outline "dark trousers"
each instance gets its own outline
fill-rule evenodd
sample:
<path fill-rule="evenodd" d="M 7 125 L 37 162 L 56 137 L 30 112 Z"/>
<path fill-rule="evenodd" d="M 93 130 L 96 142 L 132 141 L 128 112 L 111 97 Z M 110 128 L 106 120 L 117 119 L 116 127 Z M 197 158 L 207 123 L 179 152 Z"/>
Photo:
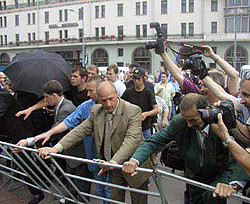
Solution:
<path fill-rule="evenodd" d="M 67 173 L 82 177 L 93 179 L 94 177 L 93 173 L 91 171 L 90 172 L 86 163 L 83 163 L 78 166 L 74 168 L 71 168 L 67 163 L 66 167 L 66 171 Z M 73 181 L 76 186 L 81 192 L 90 193 L 91 187 L 91 182 L 89 182 L 77 179 L 73 179 Z M 67 186 L 71 192 L 73 192 L 74 195 L 76 195 L 76 192 L 74 188 L 69 184 L 67 184 Z M 89 200 L 88 196 L 87 199 Z"/>
<path fill-rule="evenodd" d="M 123 175 L 121 171 L 122 170 L 111 170 L 109 173 L 110 179 L 110 183 L 119 185 L 124 186 L 128 186 L 128 184 Z M 143 194 L 132 192 L 130 192 L 132 204 L 147 204 L 148 202 L 148 196 L 147 194 Z M 111 199 L 118 201 L 125 202 L 125 190 L 120 189 L 116 188 L 111 188 Z M 148 190 L 148 179 L 146 182 L 141 185 L 138 189 L 143 190 Z"/>

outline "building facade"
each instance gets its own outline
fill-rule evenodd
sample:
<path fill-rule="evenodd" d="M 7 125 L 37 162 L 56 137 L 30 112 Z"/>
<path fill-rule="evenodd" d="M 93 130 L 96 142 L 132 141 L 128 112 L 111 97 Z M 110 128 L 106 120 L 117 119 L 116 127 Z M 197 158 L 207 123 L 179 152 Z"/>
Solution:
<path fill-rule="evenodd" d="M 138 63 L 143 67 L 151 72 L 158 70 L 162 63 L 160 57 L 154 53 L 154 50 L 145 50 L 145 41 L 154 41 L 156 36 L 155 29 L 150 29 L 150 22 L 159 22 L 163 31 L 163 35 L 170 41 L 179 42 L 186 42 L 198 45 L 210 45 L 218 54 L 232 64 L 233 62 L 235 31 L 234 22 L 236 18 L 237 60 L 237 69 L 246 64 L 250 64 L 250 0 L 129 0 L 125 1 L 119 0 L 8 0 L 0 0 L 0 65 L 7 65 L 14 56 L 18 53 L 38 48 L 52 52 L 56 52 L 60 54 L 71 63 L 76 63 L 82 60 L 83 40 L 84 38 L 85 61 L 87 65 L 93 63 L 101 67 L 105 67 L 112 63 L 116 63 L 120 66 L 128 66 L 131 62 Z M 213 67 L 217 66 L 206 58 L 208 67 Z M 170 43 L 171 47 L 176 50 L 180 48 L 174 43 Z M 170 56 L 174 59 L 174 54 Z"/>

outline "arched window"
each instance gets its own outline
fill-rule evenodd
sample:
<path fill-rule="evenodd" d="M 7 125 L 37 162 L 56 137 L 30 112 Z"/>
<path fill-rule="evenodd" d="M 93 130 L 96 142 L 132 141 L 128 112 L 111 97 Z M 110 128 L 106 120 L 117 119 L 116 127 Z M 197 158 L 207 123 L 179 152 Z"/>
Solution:
<path fill-rule="evenodd" d="M 92 54 L 91 60 L 92 58 L 92 64 L 94 64 L 98 66 L 99 67 L 107 67 L 109 63 L 109 60 L 108 53 L 105 49 L 101 48 L 97 48 Z"/>
<path fill-rule="evenodd" d="M 248 55 L 247 51 L 244 47 L 240 46 L 237 46 L 236 52 L 237 56 L 236 68 L 239 72 L 241 67 L 241 66 L 246 65 L 248 60 Z M 231 47 L 227 49 L 225 56 L 225 60 L 232 65 L 233 65 L 234 59 L 234 46 L 231 46 Z"/>
<path fill-rule="evenodd" d="M 6 53 L 2 53 L 0 56 L 0 66 L 8 66 L 10 62 L 10 58 L 8 54 Z"/>
<path fill-rule="evenodd" d="M 149 71 L 149 74 L 152 70 L 151 69 L 151 55 L 150 51 L 143 47 L 138 47 L 140 48 L 136 48 L 133 53 L 132 60 L 133 63 L 137 63 L 143 68 L 148 71 Z"/>

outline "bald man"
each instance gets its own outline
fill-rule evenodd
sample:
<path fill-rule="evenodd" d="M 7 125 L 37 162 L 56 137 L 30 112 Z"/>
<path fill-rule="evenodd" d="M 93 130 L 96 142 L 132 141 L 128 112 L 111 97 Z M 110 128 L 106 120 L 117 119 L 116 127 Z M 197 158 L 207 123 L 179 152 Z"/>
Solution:
<path fill-rule="evenodd" d="M 63 138 L 52 148 L 44 148 L 40 149 L 41 156 L 48 159 L 48 153 L 59 153 L 67 149 L 81 140 L 91 133 L 95 132 L 95 140 L 99 157 L 96 161 L 101 163 L 110 162 L 108 163 L 122 164 L 130 158 L 143 140 L 141 124 L 141 109 L 137 106 L 123 100 L 119 98 L 113 83 L 106 81 L 100 84 L 97 91 L 98 100 L 100 104 L 94 105 L 91 111 L 91 116 L 86 120 L 70 132 Z M 104 166 L 100 166 L 101 168 L 99 175 L 106 171 L 109 173 L 111 183 L 127 186 L 144 190 L 147 190 L 147 182 L 149 175 L 142 173 L 134 177 L 119 170 Z M 111 188 L 111 199 L 125 202 L 125 191 L 120 189 Z M 147 203 L 147 195 L 135 193 L 131 193 L 131 197 L 132 203 L 138 204 L 139 203 Z M 149 167 L 148 161 L 144 163 L 144 167 Z"/>

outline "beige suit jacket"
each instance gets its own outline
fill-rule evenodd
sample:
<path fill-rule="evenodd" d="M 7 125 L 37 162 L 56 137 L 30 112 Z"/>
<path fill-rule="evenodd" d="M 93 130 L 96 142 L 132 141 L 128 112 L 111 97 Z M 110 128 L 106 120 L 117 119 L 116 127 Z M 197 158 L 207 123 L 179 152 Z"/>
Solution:
<path fill-rule="evenodd" d="M 141 122 L 141 109 L 137 106 L 123 100 L 119 98 L 119 104 L 113 118 L 113 123 L 111 139 L 111 146 L 113 154 L 112 160 L 116 161 L 119 164 L 123 164 L 124 162 L 129 160 L 135 151 L 142 142 L 143 140 Z M 104 139 L 105 119 L 106 113 L 102 106 L 103 105 L 98 104 L 93 106 L 90 117 L 75 128 L 59 141 L 59 144 L 61 144 L 64 150 L 75 144 L 94 131 L 95 134 L 95 138 L 98 154 L 101 155 L 100 151 L 102 143 Z M 140 173 L 136 176 L 132 177 L 128 174 L 123 174 L 128 183 L 133 187 L 138 187 L 146 181 L 150 175 L 144 173 Z M 149 160 L 141 167 L 150 167 Z"/>

